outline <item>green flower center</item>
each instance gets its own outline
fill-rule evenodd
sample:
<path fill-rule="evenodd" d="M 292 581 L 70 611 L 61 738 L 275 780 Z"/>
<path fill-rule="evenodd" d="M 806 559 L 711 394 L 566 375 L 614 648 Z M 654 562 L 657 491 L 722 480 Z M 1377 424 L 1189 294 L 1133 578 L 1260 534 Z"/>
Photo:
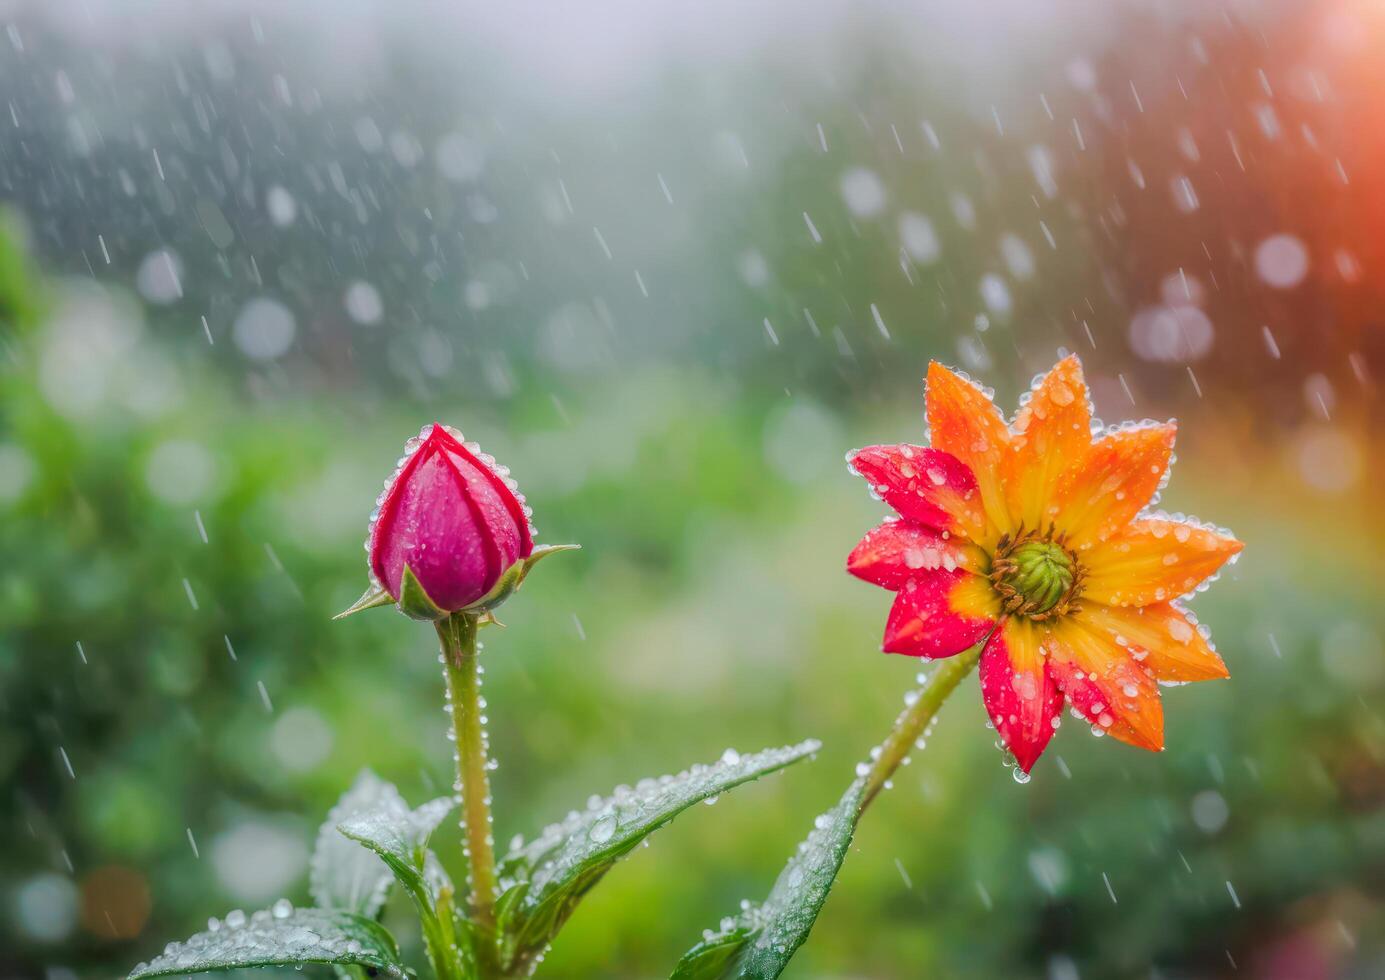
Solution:
<path fill-rule="evenodd" d="M 1055 617 L 1065 612 L 1074 595 L 1080 574 L 1072 555 L 1058 543 L 1045 538 L 1024 537 L 1011 544 L 1003 541 L 992 564 L 991 578 L 1006 611 L 1039 620 Z"/>

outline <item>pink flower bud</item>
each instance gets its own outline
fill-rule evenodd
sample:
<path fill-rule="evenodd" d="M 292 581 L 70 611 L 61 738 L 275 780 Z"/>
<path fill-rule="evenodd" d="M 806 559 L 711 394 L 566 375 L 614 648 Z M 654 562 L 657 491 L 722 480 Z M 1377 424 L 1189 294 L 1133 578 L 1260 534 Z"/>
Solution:
<path fill-rule="evenodd" d="M 400 600 L 406 566 L 431 603 L 443 612 L 456 612 L 484 598 L 516 564 L 530 558 L 535 548 L 523 498 L 516 493 L 506 471 L 473 445 L 468 449 L 456 431 L 434 423 L 408 442 L 406 456 L 381 497 L 368 540 L 369 562 L 372 578 L 393 600 Z"/>

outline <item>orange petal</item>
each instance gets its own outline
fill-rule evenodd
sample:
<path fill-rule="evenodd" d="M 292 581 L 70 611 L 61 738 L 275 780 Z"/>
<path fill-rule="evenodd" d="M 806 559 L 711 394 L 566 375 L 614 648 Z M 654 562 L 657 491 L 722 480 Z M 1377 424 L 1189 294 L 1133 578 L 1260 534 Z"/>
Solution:
<path fill-rule="evenodd" d="M 1081 559 L 1088 573 L 1082 587 L 1082 595 L 1091 601 L 1120 606 L 1142 606 L 1171 600 L 1190 592 L 1242 549 L 1242 543 L 1234 538 L 1193 525 L 1160 518 L 1148 518 L 1132 522 L 1126 529 L 1086 552 Z"/>
<path fill-rule="evenodd" d="M 1050 628 L 1044 643 L 1049 668 L 1068 702 L 1099 730 L 1129 744 L 1154 751 L 1163 749 L 1163 716 L 1159 690 L 1152 676 L 1108 635 L 1093 631 L 1072 619 L 1064 619 Z"/>
<path fill-rule="evenodd" d="M 1034 388 L 1029 400 L 1016 416 L 1001 472 L 1012 520 L 1030 529 L 1044 527 L 1058 514 L 1056 492 L 1061 478 L 1084 461 L 1091 439 L 1091 408 L 1080 362 L 1075 355 L 1061 360 Z"/>
<path fill-rule="evenodd" d="M 1062 697 L 1046 667 L 1040 644 L 1040 628 L 1026 618 L 1010 617 L 990 636 L 980 660 L 979 672 L 983 701 L 994 726 L 1022 770 L 1028 773 L 1054 734 L 1062 704 Z"/>
<path fill-rule="evenodd" d="M 1000 470 L 1010 436 L 1005 420 L 990 398 L 975 384 L 961 377 L 937 362 L 931 362 L 928 370 L 926 405 L 932 447 L 954 455 L 972 470 L 981 493 L 984 509 L 995 528 L 987 534 L 993 539 L 1012 528 L 1000 478 Z"/>
<path fill-rule="evenodd" d="M 1059 530 L 1066 533 L 1069 546 L 1080 550 L 1103 540 L 1123 528 L 1152 500 L 1168 468 L 1177 427 L 1171 422 L 1115 431 L 1093 441 L 1082 462 L 1063 477 L 1057 490 L 1058 512 L 1054 520 Z"/>
<path fill-rule="evenodd" d="M 1229 673 L 1224 663 L 1187 613 L 1171 603 L 1160 603 L 1139 608 L 1126 608 L 1087 603 L 1075 617 L 1092 629 L 1110 635 L 1116 643 L 1129 651 L 1133 659 L 1151 671 L 1158 680 L 1182 682 L 1226 678 Z"/>

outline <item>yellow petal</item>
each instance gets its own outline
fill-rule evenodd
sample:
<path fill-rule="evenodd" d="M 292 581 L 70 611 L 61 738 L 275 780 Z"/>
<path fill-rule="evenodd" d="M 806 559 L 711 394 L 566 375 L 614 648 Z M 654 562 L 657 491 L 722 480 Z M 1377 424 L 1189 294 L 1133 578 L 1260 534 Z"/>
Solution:
<path fill-rule="evenodd" d="M 951 611 L 959 615 L 979 619 L 983 618 L 998 619 L 1001 611 L 999 597 L 989 579 L 982 575 L 973 575 L 962 580 L 952 591 L 948 599 L 948 604 Z M 972 546 L 968 545 L 968 549 L 977 550 Z"/>

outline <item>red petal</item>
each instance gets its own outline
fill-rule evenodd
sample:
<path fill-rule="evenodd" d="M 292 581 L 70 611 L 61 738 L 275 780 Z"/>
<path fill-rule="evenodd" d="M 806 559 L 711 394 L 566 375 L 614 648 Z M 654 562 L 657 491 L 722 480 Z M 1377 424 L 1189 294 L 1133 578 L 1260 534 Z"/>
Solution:
<path fill-rule="evenodd" d="M 977 572 L 985 556 L 979 549 L 956 538 L 947 538 L 937 531 L 908 521 L 888 520 L 867 533 L 848 557 L 847 570 L 858 578 L 894 591 L 900 591 L 909 580 L 923 572 L 940 568 L 950 570 L 960 567 Z"/>
<path fill-rule="evenodd" d="M 518 547 L 520 557 L 528 557 L 533 551 L 532 535 L 527 515 L 524 511 L 524 503 L 493 467 L 475 456 L 463 443 L 452 435 L 443 425 L 435 423 L 429 439 L 435 438 L 451 452 L 475 468 L 514 523 L 519 535 Z"/>
<path fill-rule="evenodd" d="M 397 598 L 399 593 L 398 573 L 403 569 L 386 568 L 384 550 L 392 532 L 404 489 L 427 458 L 432 455 L 431 451 L 425 453 L 421 445 L 395 474 L 379 503 L 379 510 L 371 526 L 369 540 L 369 562 L 373 576 L 389 591 L 392 597 Z M 390 582 L 392 570 L 395 574 L 394 583 Z"/>
<path fill-rule="evenodd" d="M 983 701 L 996 730 L 1022 770 L 1028 773 L 1054 734 L 1064 699 L 1046 668 L 1045 659 L 1040 647 L 1040 627 L 1027 620 L 1010 616 L 992 635 L 981 656 L 979 670 Z"/>
<path fill-rule="evenodd" d="M 956 457 L 940 450 L 906 444 L 870 446 L 855 452 L 850 458 L 851 467 L 866 480 L 880 497 L 906 519 L 942 530 L 978 537 L 984 530 L 986 520 L 974 476 L 969 468 Z"/>
<path fill-rule="evenodd" d="M 906 582 L 897 595 L 888 619 L 882 645 L 884 652 L 931 658 L 942 658 L 954 655 L 979 642 L 994 625 L 985 597 L 990 593 L 989 582 L 963 569 L 950 570 L 940 569 L 918 573 Z"/>

